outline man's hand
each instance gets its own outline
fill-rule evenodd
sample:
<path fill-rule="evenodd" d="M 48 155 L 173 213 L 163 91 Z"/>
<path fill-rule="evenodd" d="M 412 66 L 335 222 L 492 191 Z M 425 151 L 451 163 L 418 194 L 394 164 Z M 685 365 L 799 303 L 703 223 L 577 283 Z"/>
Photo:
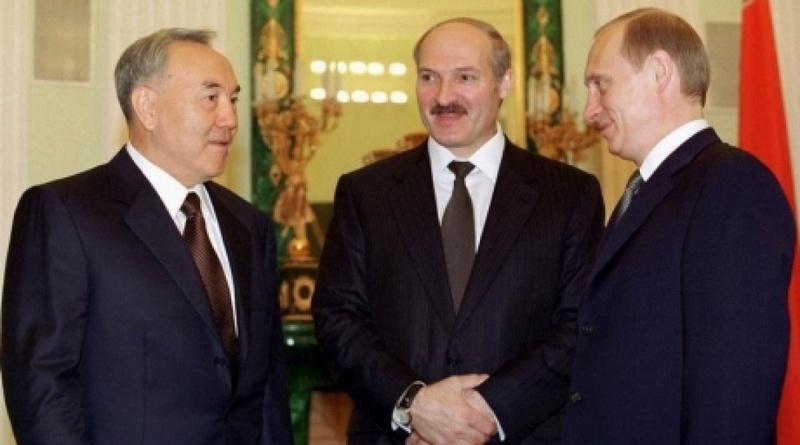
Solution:
<path fill-rule="evenodd" d="M 416 397 L 411 408 L 412 429 L 415 433 L 408 438 L 407 444 L 484 444 L 498 431 L 490 410 L 480 395 L 476 393 L 479 401 L 469 392 L 487 379 L 488 375 L 471 374 L 450 377 L 422 388 Z M 469 395 L 471 401 L 482 409 L 477 409 L 469 403 L 465 395 Z"/>
<path fill-rule="evenodd" d="M 412 433 L 406 440 L 405 444 L 408 445 L 432 445 L 431 443 L 426 441 L 420 437 L 417 433 Z"/>
<path fill-rule="evenodd" d="M 495 418 L 493 410 L 491 408 L 480 393 L 474 389 L 466 389 L 463 391 L 463 395 L 466 401 L 469 405 L 493 419 Z"/>

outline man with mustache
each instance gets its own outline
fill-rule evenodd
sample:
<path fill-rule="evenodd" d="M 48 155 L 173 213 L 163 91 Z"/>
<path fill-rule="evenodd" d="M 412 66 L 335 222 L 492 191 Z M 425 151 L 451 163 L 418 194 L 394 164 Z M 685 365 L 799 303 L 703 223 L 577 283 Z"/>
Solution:
<path fill-rule="evenodd" d="M 319 348 L 336 381 L 351 394 L 355 407 L 348 430 L 350 444 L 426 443 L 435 444 L 475 444 L 504 441 L 515 444 L 557 444 L 576 338 L 576 313 L 602 226 L 604 211 L 597 180 L 585 172 L 521 149 L 506 139 L 496 118 L 511 85 L 510 49 L 492 25 L 470 18 L 454 18 L 435 25 L 421 37 L 414 50 L 419 111 L 430 137 L 416 148 L 342 176 L 336 190 L 333 219 L 327 234 L 315 293 L 312 302 Z"/>
<path fill-rule="evenodd" d="M 170 28 L 139 39 L 122 54 L 115 71 L 117 94 L 128 125 L 130 140 L 109 163 L 76 175 L 33 187 L 22 196 L 15 215 L 7 263 L 2 312 L 2 376 L 8 410 L 17 445 L 65 444 L 130 445 L 138 444 L 259 445 L 292 444 L 277 288 L 275 238 L 267 216 L 238 196 L 210 180 L 223 172 L 238 125 L 236 106 L 240 88 L 229 61 L 210 46 L 210 31 Z"/>

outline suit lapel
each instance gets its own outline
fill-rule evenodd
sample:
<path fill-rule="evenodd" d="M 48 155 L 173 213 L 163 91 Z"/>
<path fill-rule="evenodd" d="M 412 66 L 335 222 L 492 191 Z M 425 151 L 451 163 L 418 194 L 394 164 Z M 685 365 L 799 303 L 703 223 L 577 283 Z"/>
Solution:
<path fill-rule="evenodd" d="M 399 182 L 391 202 L 404 240 L 412 257 L 412 262 L 423 286 L 444 326 L 449 329 L 453 323 L 455 315 L 452 299 L 449 293 L 446 279 L 447 275 L 439 223 L 436 210 L 436 204 L 429 157 L 426 144 L 414 150 L 417 156 L 410 156 L 408 165 L 397 173 L 395 179 Z"/>
<path fill-rule="evenodd" d="M 252 307 L 251 270 L 250 266 L 252 262 L 250 245 L 255 242 L 248 237 L 248 232 L 242 223 L 236 218 L 235 214 L 216 191 L 216 185 L 210 182 L 206 185 L 212 200 L 223 238 L 234 284 L 236 305 L 235 310 L 238 328 L 239 348 L 238 355 L 239 361 L 243 363 L 247 356 L 250 334 Z"/>
<path fill-rule="evenodd" d="M 189 252 L 178 230 L 164 229 L 174 227 L 174 222 L 166 210 L 163 203 L 155 190 L 124 150 L 116 155 L 109 164 L 110 170 L 111 193 L 115 199 L 129 206 L 125 221 L 131 230 L 152 253 L 172 278 L 209 328 L 216 333 L 209 303 L 199 275 Z"/>
<path fill-rule="evenodd" d="M 458 320 L 464 320 L 477 306 L 486 292 L 517 241 L 516 237 L 529 219 L 538 198 L 538 193 L 534 187 L 535 175 L 529 161 L 520 158 L 530 155 L 507 141 L 490 206 L 471 274 L 458 316 Z"/>
<path fill-rule="evenodd" d="M 711 144 L 720 141 L 715 132 L 709 128 L 698 133 L 689 139 L 671 154 L 656 170 L 652 177 L 644 183 L 622 219 L 613 226 L 606 230 L 597 259 L 590 276 L 590 284 L 597 275 L 622 247 L 629 241 L 632 236 L 646 221 L 648 217 L 658 205 L 672 190 L 674 186 L 673 177 L 676 172 L 682 169 L 687 165 L 699 154 L 702 149 Z"/>

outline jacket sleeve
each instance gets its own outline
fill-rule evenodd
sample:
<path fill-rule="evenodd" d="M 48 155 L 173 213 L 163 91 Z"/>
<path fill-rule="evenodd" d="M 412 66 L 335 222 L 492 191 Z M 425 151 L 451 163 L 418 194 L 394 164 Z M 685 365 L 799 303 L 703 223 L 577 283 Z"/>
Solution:
<path fill-rule="evenodd" d="M 683 249 L 682 289 L 684 364 L 682 407 L 684 428 L 683 442 L 689 444 L 718 443 L 770 443 L 773 439 L 777 409 L 786 363 L 789 331 L 787 308 L 787 293 L 796 240 L 795 227 L 789 206 L 775 179 L 767 169 L 749 157 L 741 156 L 716 164 L 705 176 L 690 217 Z"/>
<path fill-rule="evenodd" d="M 7 261 L 2 308 L 2 375 L 7 408 L 18 444 L 87 444 L 85 417 L 82 406 L 82 388 L 77 371 L 85 329 L 89 285 L 81 243 L 66 206 L 58 197 L 43 188 L 35 187 L 23 194 L 14 217 Z"/>
<path fill-rule="evenodd" d="M 554 309 L 547 338 L 535 348 L 520 355 L 511 360 L 491 375 L 478 389 L 481 394 L 493 410 L 509 440 L 514 443 L 522 440 L 541 424 L 552 417 L 566 405 L 576 344 L 577 311 L 586 290 L 587 282 L 603 229 L 604 207 L 597 179 L 587 175 L 582 177 L 579 187 L 573 197 L 572 211 L 560 242 L 561 258 L 557 303 Z"/>
<path fill-rule="evenodd" d="M 312 305 L 318 346 L 333 378 L 349 392 L 360 411 L 371 417 L 374 422 L 387 430 L 391 423 L 391 414 L 395 403 L 407 386 L 418 378 L 415 372 L 394 355 L 388 352 L 381 338 L 374 329 L 367 289 L 365 240 L 356 209 L 357 205 L 348 181 L 348 177 L 344 176 L 337 186 L 333 219 L 328 229 Z"/>

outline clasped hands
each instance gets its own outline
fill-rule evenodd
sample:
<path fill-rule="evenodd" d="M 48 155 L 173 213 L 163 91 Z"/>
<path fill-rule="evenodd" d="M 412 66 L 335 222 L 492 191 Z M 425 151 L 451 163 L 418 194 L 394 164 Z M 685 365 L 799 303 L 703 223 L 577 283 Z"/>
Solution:
<path fill-rule="evenodd" d="M 414 400 L 411 410 L 411 424 L 413 432 L 406 441 L 406 445 L 465 444 L 485 444 L 497 431 L 497 425 L 492 411 L 482 396 L 474 389 L 489 377 L 484 374 L 469 374 L 450 377 L 422 388 Z"/>

